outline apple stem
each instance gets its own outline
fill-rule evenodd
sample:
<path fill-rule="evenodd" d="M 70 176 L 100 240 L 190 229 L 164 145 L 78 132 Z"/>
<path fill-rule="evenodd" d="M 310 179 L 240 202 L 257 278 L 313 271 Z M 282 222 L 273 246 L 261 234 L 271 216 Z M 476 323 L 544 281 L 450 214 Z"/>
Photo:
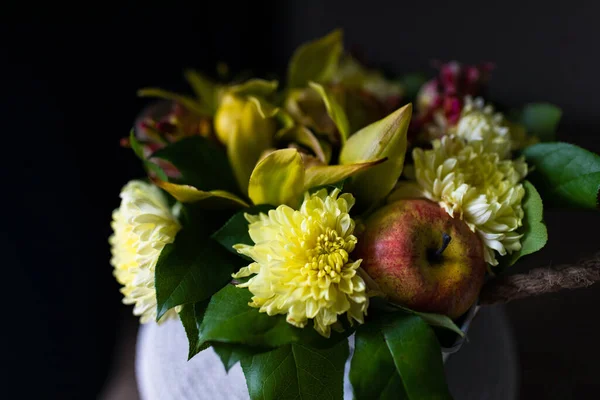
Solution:
<path fill-rule="evenodd" d="M 451 240 L 451 238 L 449 234 L 443 233 L 442 236 L 442 244 L 440 248 L 435 252 L 436 257 L 440 257 L 449 244 Z"/>

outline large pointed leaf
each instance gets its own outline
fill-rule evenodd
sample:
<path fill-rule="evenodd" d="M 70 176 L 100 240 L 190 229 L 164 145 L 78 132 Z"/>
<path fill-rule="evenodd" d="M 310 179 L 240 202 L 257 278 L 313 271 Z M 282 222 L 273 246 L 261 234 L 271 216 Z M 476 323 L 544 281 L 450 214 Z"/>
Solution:
<path fill-rule="evenodd" d="M 199 341 L 199 330 L 203 317 L 205 311 L 208 304 L 208 300 L 192 304 L 184 304 L 179 312 L 179 316 L 187 336 L 189 348 L 188 349 L 188 360 L 201 351 L 208 347 L 206 344 L 202 345 Z"/>
<path fill-rule="evenodd" d="M 367 126 L 351 136 L 341 150 L 340 163 L 344 165 L 368 162 L 387 157 L 387 162 L 359 173 L 354 177 L 347 187 L 355 196 L 359 205 L 364 208 L 371 206 L 385 198 L 394 187 L 402 172 L 407 144 L 407 130 L 411 119 L 412 105 L 408 104 L 379 121 Z"/>
<path fill-rule="evenodd" d="M 385 341 L 379 325 L 368 323 L 359 327 L 355 336 L 355 348 L 349 376 L 356 399 L 402 400 L 408 398 L 406 394 L 400 377 L 389 349 Z"/>
<path fill-rule="evenodd" d="M 265 204 L 270 204 L 276 206 L 283 204 L 294 206 L 299 202 L 301 193 L 303 192 L 304 174 L 304 165 L 301 157 L 298 151 L 294 149 L 284 149 L 272 152 L 257 164 L 250 178 L 248 193 L 250 198 L 256 205 Z"/>
<path fill-rule="evenodd" d="M 386 161 L 386 158 L 381 159 L 369 162 L 363 163 L 344 165 L 332 165 L 314 166 L 306 169 L 305 174 L 304 189 L 307 190 L 314 187 L 330 185 L 344 180 L 362 171 L 364 171 Z"/>
<path fill-rule="evenodd" d="M 338 400 L 343 398 L 343 380 L 345 363 L 348 357 L 348 344 L 346 340 L 329 349 L 318 350 L 298 344 L 284 346 L 270 352 L 256 355 L 242 359 L 241 363 L 245 376 L 251 400 L 277 400 L 310 399 Z"/>
<path fill-rule="evenodd" d="M 242 265 L 243 260 L 227 251 L 210 238 L 199 234 L 196 230 L 186 227 L 177 234 L 174 242 L 164 247 L 157 262 L 155 273 L 155 280 L 157 303 L 157 321 L 170 309 L 179 305 L 199 302 L 207 299 L 228 283 L 231 279 L 231 274 Z"/>
<path fill-rule="evenodd" d="M 156 88 L 145 88 L 139 90 L 137 94 L 141 97 L 154 97 L 173 101 L 181 105 L 190 111 L 203 116 L 208 115 L 212 115 L 209 109 L 203 105 L 197 100 L 187 96 Z"/>
<path fill-rule="evenodd" d="M 526 148 L 523 152 L 526 158 L 527 163 L 533 166 L 533 172 L 529 178 L 541 194 L 546 203 L 553 203 L 554 205 L 593 209 L 600 209 L 600 156 L 575 145 L 559 142 L 541 143 Z"/>
<path fill-rule="evenodd" d="M 432 329 L 417 315 L 395 314 L 392 319 L 391 315 L 381 322 L 381 329 L 384 339 L 391 354 L 409 399 L 452 399 L 446 383 L 441 350 L 439 343 Z"/>
<path fill-rule="evenodd" d="M 227 372 L 238 362 L 245 358 L 264 352 L 271 351 L 271 349 L 266 350 L 255 347 L 229 343 L 216 342 L 212 344 L 212 348 L 219 357 L 224 367 Z"/>
<path fill-rule="evenodd" d="M 337 67 L 343 50 L 342 35 L 342 30 L 335 30 L 326 36 L 317 40 L 303 44 L 296 50 L 291 59 L 288 69 L 288 86 L 292 88 L 305 87 L 310 80 L 319 83 L 325 82 L 331 78 Z"/>
<path fill-rule="evenodd" d="M 315 82 L 310 82 L 309 84 L 321 97 L 325 105 L 328 114 L 335 124 L 340 134 L 341 144 L 345 143 L 350 134 L 350 125 L 345 110 L 338 102 L 332 93 L 322 85 Z"/>
<path fill-rule="evenodd" d="M 535 187 L 528 181 L 523 182 L 526 193 L 522 203 L 522 207 L 524 212 L 523 225 L 519 232 L 523 234 L 521 241 L 521 250 L 506 256 L 501 259 L 501 264 L 505 264 L 512 265 L 520 258 L 538 251 L 544 247 L 548 239 L 547 228 L 543 221 L 543 203 L 541 198 Z"/>
<path fill-rule="evenodd" d="M 184 70 L 184 76 L 194 91 L 200 102 L 205 108 L 212 116 L 216 112 L 217 104 L 218 85 L 197 71 L 190 69 Z"/>
<path fill-rule="evenodd" d="M 153 183 L 173 196 L 177 200 L 183 203 L 200 203 L 201 206 L 208 208 L 235 208 L 248 207 L 249 205 L 244 201 L 235 195 L 225 191 L 220 190 L 206 191 L 199 190 L 192 186 L 175 184 L 155 179 L 154 178 Z"/>
<path fill-rule="evenodd" d="M 157 151 L 152 157 L 160 158 L 168 161 L 175 166 L 182 176 L 181 183 L 190 185 L 202 191 L 218 190 L 222 190 L 234 193 L 238 191 L 235 179 L 224 150 L 217 144 L 201 136 L 193 136 L 173 143 Z"/>

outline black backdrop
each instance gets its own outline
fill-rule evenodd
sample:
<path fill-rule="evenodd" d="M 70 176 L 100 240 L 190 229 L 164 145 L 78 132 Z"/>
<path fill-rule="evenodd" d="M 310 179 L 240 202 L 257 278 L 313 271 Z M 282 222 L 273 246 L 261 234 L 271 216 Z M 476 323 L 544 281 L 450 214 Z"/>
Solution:
<path fill-rule="evenodd" d="M 141 170 L 130 152 L 118 147 L 118 140 L 127 134 L 133 119 L 146 102 L 135 97 L 136 89 L 149 85 L 185 91 L 181 70 L 189 65 L 211 73 L 217 60 L 227 61 L 234 71 L 252 67 L 256 74 L 284 71 L 286 60 L 296 45 L 341 25 L 346 31 L 346 43 L 364 54 L 369 61 L 400 73 L 428 67 L 430 59 L 474 61 L 489 60 L 497 64 L 491 94 L 506 104 L 545 100 L 561 105 L 565 112 L 561 138 L 599 151 L 599 126 L 595 97 L 599 91 L 597 43 L 600 36 L 596 21 L 600 6 L 573 1 L 556 6 L 544 1 L 534 6 L 521 1 L 482 3 L 429 2 L 329 1 L 307 0 L 300 2 L 195 3 L 183 6 L 172 2 L 155 5 L 121 1 L 118 6 L 37 5 L 7 2 L 3 7 L 0 30 L 2 182 L 4 220 L 2 232 L 2 295 L 5 303 L 2 324 L 3 362 L 12 373 L 6 387 L 16 391 L 20 398 L 93 398 L 105 379 L 119 325 L 118 315 L 124 311 L 108 262 L 109 213 L 118 205 L 118 191 L 127 180 L 140 176 Z M 560 252 L 546 252 L 538 260 L 551 261 L 572 259 L 598 248 L 597 241 L 570 236 Z M 572 231 L 590 220 L 588 214 L 570 217 L 565 221 L 562 214 L 552 218 Z M 563 329 L 552 335 L 552 316 L 547 309 L 540 333 L 560 341 L 569 329 Z M 538 311 L 536 302 L 512 312 L 517 322 L 530 318 L 518 310 Z M 592 313 L 599 297 L 588 291 L 583 299 Z M 587 322 L 576 319 L 575 330 L 592 329 Z M 563 303 L 552 306 L 569 311 Z M 568 297 L 570 303 L 577 304 L 577 298 Z"/>

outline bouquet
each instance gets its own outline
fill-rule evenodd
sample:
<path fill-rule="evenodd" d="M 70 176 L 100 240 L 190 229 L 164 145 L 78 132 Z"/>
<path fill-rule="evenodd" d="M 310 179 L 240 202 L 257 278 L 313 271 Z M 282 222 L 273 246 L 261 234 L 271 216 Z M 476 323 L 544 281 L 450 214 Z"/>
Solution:
<path fill-rule="evenodd" d="M 343 50 L 341 30 L 300 46 L 291 57 L 284 85 L 275 80 L 231 78 L 221 65 L 219 78 L 211 79 L 194 70 L 184 72 L 194 95 L 184 95 L 153 88 L 140 90 L 140 96 L 162 98 L 138 120 L 123 145 L 132 149 L 147 173 L 147 178 L 130 182 L 121 190 L 121 206 L 113 213 L 112 264 L 126 302 L 144 324 L 180 319 L 189 341 L 189 358 L 212 346 L 227 370 L 240 361 L 251 399 L 272 399 L 304 397 L 340 399 L 350 337 L 354 342 L 349 377 L 356 398 L 450 399 L 443 371 L 443 352 L 463 342 L 468 321 L 480 304 L 508 300 L 526 294 L 534 275 L 505 275 L 518 268 L 520 259 L 543 248 L 548 238 L 542 208 L 552 206 L 597 209 L 599 204 L 600 157 L 575 145 L 554 141 L 562 111 L 547 103 L 530 104 L 518 109 L 496 109 L 485 96 L 492 65 L 440 64 L 438 75 L 429 81 L 419 74 L 391 78 L 365 66 Z M 556 280 L 545 291 L 586 284 Z M 579 273 L 597 273 L 598 262 L 579 266 Z"/>

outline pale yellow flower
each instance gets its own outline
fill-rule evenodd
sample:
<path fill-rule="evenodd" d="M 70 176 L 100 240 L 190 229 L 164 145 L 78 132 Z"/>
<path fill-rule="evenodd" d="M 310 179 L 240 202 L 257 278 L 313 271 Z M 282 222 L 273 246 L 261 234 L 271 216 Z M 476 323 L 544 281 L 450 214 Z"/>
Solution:
<path fill-rule="evenodd" d="M 114 233 L 109 240 L 112 255 L 111 262 L 114 268 L 114 275 L 119 283 L 123 285 L 121 292 L 124 296 L 123 304 L 135 304 L 133 314 L 140 317 L 140 322 L 144 323 L 156 320 L 156 308 L 157 304 L 154 280 L 155 267 L 160 253 L 165 245 L 172 242 L 180 228 L 179 224 L 170 209 L 163 193 L 154 185 L 140 181 L 131 181 L 121 191 L 121 207 L 113 212 L 112 226 Z M 161 318 L 161 322 L 177 315 L 176 310 L 170 310 Z"/>
<path fill-rule="evenodd" d="M 527 165 L 522 159 L 514 160 L 502 159 L 498 153 L 486 151 L 486 145 L 481 141 L 475 140 L 469 144 L 456 136 L 447 136 L 439 140 L 432 141 L 433 149 L 425 150 L 419 148 L 413 149 L 414 169 L 416 182 L 400 183 L 396 192 L 390 197 L 390 201 L 404 197 L 414 197 L 417 193 L 439 203 L 451 216 L 464 220 L 471 230 L 479 234 L 484 244 L 486 262 L 492 265 L 498 265 L 495 252 L 502 255 L 520 250 L 521 246 L 520 239 L 523 236 L 515 231 L 522 226 L 523 210 L 521 204 L 525 191 L 520 181 L 527 175 Z"/>
<path fill-rule="evenodd" d="M 502 114 L 495 112 L 493 107 L 485 104 L 482 98 L 471 99 L 468 95 L 465 99 L 465 103 L 459 119 L 456 126 L 449 128 L 448 134 L 455 135 L 469 143 L 481 143 L 485 151 L 498 153 L 501 159 L 505 159 L 510 157 L 511 147 L 511 133 L 507 122 Z"/>
<path fill-rule="evenodd" d="M 287 322 L 298 327 L 304 327 L 310 318 L 314 320 L 314 327 L 322 336 L 329 337 L 332 326 L 336 326 L 338 316 L 346 313 L 351 324 L 353 320 L 363 323 L 369 302 L 365 282 L 358 274 L 361 260 L 352 261 L 350 255 L 358 240 L 353 234 L 355 223 L 348 213 L 355 202 L 351 194 L 339 195 L 340 191 L 336 188 L 330 195 L 325 189 L 311 195 L 306 194 L 299 211 L 284 205 L 256 216 L 245 215 L 249 223 L 249 234 L 255 244 L 251 246 L 240 244 L 235 246 L 238 252 L 253 259 L 253 263 L 241 269 L 234 277 L 239 278 L 256 274 L 238 287 L 247 287 L 253 295 L 251 305 L 270 315 L 287 314 Z"/>

